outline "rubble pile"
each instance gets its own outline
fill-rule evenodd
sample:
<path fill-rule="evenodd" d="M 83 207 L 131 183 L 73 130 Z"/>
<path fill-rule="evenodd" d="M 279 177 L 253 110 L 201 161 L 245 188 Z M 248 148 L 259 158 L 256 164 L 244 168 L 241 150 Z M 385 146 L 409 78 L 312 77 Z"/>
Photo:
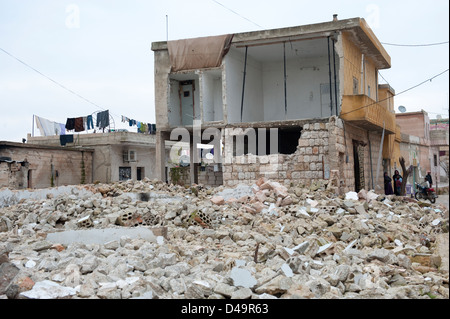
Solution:
<path fill-rule="evenodd" d="M 412 299 L 449 298 L 448 277 L 448 212 L 445 207 L 417 202 L 408 198 L 380 195 L 364 191 L 337 196 L 323 185 L 312 190 L 298 185 L 285 186 L 263 178 L 253 185 L 239 185 L 235 188 L 208 188 L 197 185 L 186 187 L 170 185 L 147 179 L 143 181 L 85 186 L 87 192 L 54 196 L 50 195 L 43 199 L 23 199 L 17 204 L 0 209 L 0 298 L 38 299 L 79 298 L 124 299 L 132 298 L 163 299 L 225 299 L 307 298 L 312 299 L 402 298 Z"/>

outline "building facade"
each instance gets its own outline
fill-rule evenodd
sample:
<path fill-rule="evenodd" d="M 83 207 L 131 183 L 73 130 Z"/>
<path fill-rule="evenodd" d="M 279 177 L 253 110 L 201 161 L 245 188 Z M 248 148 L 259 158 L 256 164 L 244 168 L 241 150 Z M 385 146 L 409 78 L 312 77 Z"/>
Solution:
<path fill-rule="evenodd" d="M 66 144 L 67 146 L 74 147 L 88 147 L 93 149 L 92 168 L 92 181 L 95 182 L 107 183 L 130 180 L 142 180 L 145 178 L 155 179 L 155 135 L 142 134 L 127 132 L 111 132 L 107 133 L 85 134 L 74 135 L 73 143 Z M 60 145 L 60 136 L 33 137 L 28 135 L 28 143 L 34 145 Z"/>
<path fill-rule="evenodd" d="M 439 177 L 441 182 L 448 183 L 449 179 L 449 118 L 445 119 L 434 119 L 430 120 L 430 141 L 432 146 L 438 149 L 439 152 L 437 158 L 439 165 Z"/>
<path fill-rule="evenodd" d="M 410 184 L 414 185 L 414 182 L 423 182 L 427 172 L 431 172 L 434 181 L 440 181 L 440 169 L 439 146 L 432 144 L 430 119 L 427 112 L 423 110 L 418 112 L 409 112 L 396 114 L 396 122 L 401 128 L 402 135 L 401 150 L 401 154 L 405 159 L 408 166 L 413 164 L 414 170 L 414 174 L 409 179 Z"/>
<path fill-rule="evenodd" d="M 4 158 L 0 162 L 0 187 L 7 187 L 15 189 L 23 189 L 25 188 L 36 189 L 68 185 L 85 184 L 92 183 L 93 179 L 93 149 L 82 147 L 77 148 L 46 145 L 35 145 L 0 141 L 0 158 Z"/>
<path fill-rule="evenodd" d="M 310 25 L 202 38 L 152 43 L 155 59 L 155 98 L 157 127 L 156 156 L 156 176 L 163 180 L 166 160 L 164 151 L 168 141 L 190 142 L 189 157 L 191 183 L 198 183 L 202 164 L 209 161 L 222 171 L 224 184 L 231 187 L 241 182 L 254 182 L 262 176 L 285 183 L 299 183 L 307 185 L 316 182 L 327 182 L 332 174 L 339 176 L 341 190 L 383 189 L 383 170 L 390 169 L 400 151 L 399 141 L 400 135 L 393 110 L 394 89 L 378 83 L 378 70 L 391 68 L 390 57 L 364 20 L 359 18 L 339 20 L 335 17 L 332 21 Z M 200 144 L 214 145 L 209 156 L 199 149 Z"/>

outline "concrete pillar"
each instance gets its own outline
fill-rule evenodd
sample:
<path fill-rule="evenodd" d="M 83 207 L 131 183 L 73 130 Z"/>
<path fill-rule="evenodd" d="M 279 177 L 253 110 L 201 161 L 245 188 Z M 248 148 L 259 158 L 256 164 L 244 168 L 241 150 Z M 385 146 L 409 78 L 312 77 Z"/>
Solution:
<path fill-rule="evenodd" d="M 166 168 L 165 166 L 166 160 L 165 155 L 166 157 L 165 146 L 165 141 L 169 139 L 169 137 L 167 132 L 157 131 L 156 136 L 156 153 L 155 158 L 156 162 L 155 169 L 155 175 L 158 180 L 165 182 L 166 180 L 166 171 L 165 173 Z"/>

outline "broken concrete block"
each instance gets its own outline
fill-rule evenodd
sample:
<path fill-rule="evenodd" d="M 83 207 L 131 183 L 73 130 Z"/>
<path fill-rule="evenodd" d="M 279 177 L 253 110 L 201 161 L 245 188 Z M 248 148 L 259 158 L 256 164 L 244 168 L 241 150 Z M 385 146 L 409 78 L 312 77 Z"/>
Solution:
<path fill-rule="evenodd" d="M 132 239 L 137 238 L 143 239 L 152 242 L 156 242 L 156 238 L 151 229 L 141 227 L 131 228 L 132 229 L 124 228 L 110 228 L 102 229 L 80 230 L 76 230 L 60 232 L 50 233 L 47 236 L 47 240 L 51 243 L 58 243 L 66 246 L 74 243 L 95 244 L 104 244 L 116 240 L 120 240 L 121 237 L 126 236 Z"/>
<path fill-rule="evenodd" d="M 121 299 L 121 291 L 122 290 L 118 289 L 116 282 L 108 282 L 106 283 L 99 283 L 100 287 L 99 287 L 97 292 L 97 296 L 102 299 Z"/>
<path fill-rule="evenodd" d="M 289 265 L 285 263 L 281 267 L 281 269 L 286 277 L 293 277 L 294 274 L 292 270 Z"/>
<path fill-rule="evenodd" d="M 53 245 L 54 244 L 48 241 L 40 241 L 32 245 L 32 249 L 37 252 L 49 249 L 51 249 Z"/>
<path fill-rule="evenodd" d="M 73 288 L 61 286 L 53 281 L 45 280 L 36 283 L 31 290 L 20 293 L 20 296 L 30 299 L 59 299 L 76 295 L 76 290 Z"/>
<path fill-rule="evenodd" d="M 225 203 L 225 199 L 221 196 L 214 196 L 210 199 L 213 204 L 218 205 L 224 205 Z"/>
<path fill-rule="evenodd" d="M 283 275 L 279 275 L 268 282 L 254 289 L 257 294 L 261 294 L 265 293 L 273 295 L 282 294 L 286 292 L 293 284 L 293 283 L 292 279 L 287 277 Z"/>
<path fill-rule="evenodd" d="M 348 265 L 342 264 L 344 265 L 339 265 L 336 269 L 334 275 L 336 275 L 338 280 L 344 283 L 347 279 L 350 273 L 351 269 L 349 265 Z"/>
<path fill-rule="evenodd" d="M 83 228 L 88 228 L 93 226 L 94 225 L 90 215 L 88 215 L 78 220 L 77 223 L 78 227 Z"/>
<path fill-rule="evenodd" d="M 9 262 L 5 262 L 0 264 L 0 295 L 6 294 L 8 288 L 13 281 L 15 277 L 19 272 L 19 269 L 13 264 Z"/>
<path fill-rule="evenodd" d="M 351 200 L 358 201 L 359 198 L 357 193 L 355 192 L 349 192 L 345 194 L 345 200 Z"/>
<path fill-rule="evenodd" d="M 214 292 L 222 295 L 228 298 L 229 298 L 232 296 L 233 292 L 237 290 L 237 288 L 233 286 L 228 285 L 224 283 L 218 283 L 214 288 Z"/>
<path fill-rule="evenodd" d="M 363 204 L 358 205 L 354 206 L 355 209 L 358 214 L 365 214 L 366 212 L 366 210 Z"/>
<path fill-rule="evenodd" d="M 250 299 L 252 295 L 253 294 L 251 289 L 247 288 L 239 288 L 232 293 L 231 298 L 232 299 Z"/>
<path fill-rule="evenodd" d="M 243 268 L 235 267 L 231 270 L 230 277 L 234 286 L 237 287 L 252 288 L 257 284 L 257 280 L 252 276 L 249 270 Z"/>
<path fill-rule="evenodd" d="M 376 249 L 370 252 L 367 257 L 366 260 L 370 262 L 371 261 L 376 259 L 384 263 L 391 264 L 392 264 L 398 260 L 396 256 L 391 252 L 383 248 L 379 249 Z"/>

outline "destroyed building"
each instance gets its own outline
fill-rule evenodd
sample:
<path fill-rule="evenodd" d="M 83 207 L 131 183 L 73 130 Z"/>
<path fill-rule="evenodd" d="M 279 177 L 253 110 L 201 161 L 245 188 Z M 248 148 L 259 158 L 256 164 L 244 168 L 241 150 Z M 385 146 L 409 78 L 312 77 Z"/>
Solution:
<path fill-rule="evenodd" d="M 19 143 L 0 141 L 0 158 L 4 159 L 0 164 L 0 187 L 7 187 L 13 189 L 19 189 L 30 188 L 37 189 L 64 185 L 85 184 L 93 183 L 93 149 L 85 147 L 64 147 L 53 145 L 41 145 L 25 143 Z"/>
<path fill-rule="evenodd" d="M 220 170 L 225 186 L 233 186 L 245 181 L 252 184 L 262 176 L 285 184 L 298 183 L 309 185 L 314 182 L 327 182 L 336 175 L 343 192 L 375 189 L 382 184 L 383 171 L 391 171 L 400 155 L 400 130 L 395 121 L 393 99 L 395 92 L 390 86 L 378 84 L 378 70 L 391 68 L 391 59 L 364 19 L 358 18 L 339 20 L 335 16 L 334 21 L 286 28 L 152 43 L 155 61 L 155 100 L 157 128 L 156 163 L 156 176 L 161 180 L 166 180 L 164 147 L 169 140 L 179 141 L 184 132 L 189 132 L 187 139 L 190 144 L 190 183 L 197 183 L 203 173 L 201 169 L 206 158 L 198 148 L 199 144 L 213 144 L 213 164 L 216 173 Z"/>

